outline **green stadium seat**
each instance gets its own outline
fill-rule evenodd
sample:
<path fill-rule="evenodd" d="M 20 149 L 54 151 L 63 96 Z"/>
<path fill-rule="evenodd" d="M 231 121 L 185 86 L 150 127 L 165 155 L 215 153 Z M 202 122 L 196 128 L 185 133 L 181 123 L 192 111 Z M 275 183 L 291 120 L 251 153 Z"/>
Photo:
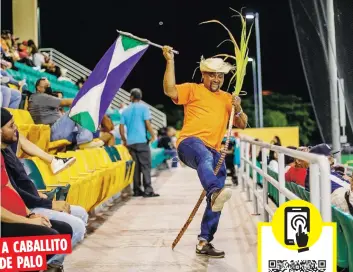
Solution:
<path fill-rule="evenodd" d="M 352 244 L 353 238 L 353 230 L 352 232 L 353 226 L 353 218 L 351 215 L 347 214 L 336 208 L 334 208 L 335 210 L 335 215 L 337 220 L 342 228 L 348 250 L 348 267 L 353 267 L 353 242 Z M 341 248 L 339 252 L 341 254 L 338 258 L 339 261 L 341 257 L 343 259 L 341 260 L 343 265 L 345 264 L 345 253 L 340 251 L 344 251 L 344 245 L 341 245 Z"/>
<path fill-rule="evenodd" d="M 333 206 L 332 207 L 332 222 L 336 222 L 337 228 L 337 265 L 341 268 L 347 268 L 348 266 L 348 249 L 346 239 L 344 235 L 342 227 L 339 219 L 339 215 L 337 215 L 343 212 L 339 210 L 339 209 Z"/>
<path fill-rule="evenodd" d="M 23 164 L 25 169 L 28 176 L 34 184 L 36 186 L 37 190 L 42 191 L 47 195 L 49 199 L 64 200 L 66 200 L 67 194 L 69 190 L 70 186 L 70 184 L 63 186 L 57 186 L 56 185 L 54 189 L 51 190 L 47 188 L 49 187 L 53 187 L 55 186 L 46 186 L 46 185 L 40 172 L 36 165 L 32 160 L 28 159 L 20 159 Z"/>

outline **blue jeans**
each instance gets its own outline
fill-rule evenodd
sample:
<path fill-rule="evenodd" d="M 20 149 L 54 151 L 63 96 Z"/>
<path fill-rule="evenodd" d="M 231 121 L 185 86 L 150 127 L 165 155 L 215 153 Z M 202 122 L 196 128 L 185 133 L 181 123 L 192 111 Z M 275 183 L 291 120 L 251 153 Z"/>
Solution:
<path fill-rule="evenodd" d="M 77 206 L 71 205 L 71 214 L 66 213 L 64 212 L 60 212 L 49 209 L 43 208 L 35 208 L 31 210 L 31 212 L 42 215 L 47 217 L 51 220 L 55 220 L 62 221 L 67 223 L 71 226 L 73 231 L 72 240 L 72 248 L 81 241 L 82 241 L 86 232 L 86 227 L 88 220 L 88 215 L 84 208 Z M 49 263 L 63 263 L 65 255 L 63 254 L 57 254 L 51 258 Z"/>
<path fill-rule="evenodd" d="M 207 193 L 207 204 L 201 224 L 201 234 L 197 237 L 201 240 L 211 242 L 213 239 L 218 227 L 221 212 L 213 212 L 211 208 L 211 197 L 214 192 L 223 188 L 225 184 L 226 176 L 226 168 L 224 162 L 222 165 L 217 175 L 214 175 L 214 169 L 221 155 L 217 151 L 205 146 L 205 144 L 199 139 L 195 137 L 189 137 L 181 142 L 178 147 L 178 156 L 183 163 L 197 171 L 199 178 L 204 189 Z"/>
<path fill-rule="evenodd" d="M 12 89 L 6 86 L 3 86 L 2 84 L 1 89 L 1 103 L 0 103 L 2 107 L 12 108 L 14 109 L 18 109 L 19 106 L 22 98 L 21 94 L 18 90 Z"/>
<path fill-rule="evenodd" d="M 66 114 L 59 119 L 52 125 L 51 130 L 51 141 L 54 141 L 62 139 L 66 139 L 71 142 L 76 142 L 77 144 L 81 144 L 89 142 L 93 140 L 93 136 L 92 132 L 88 130 L 83 128 L 75 123 L 72 119 L 70 119 L 67 112 Z"/>

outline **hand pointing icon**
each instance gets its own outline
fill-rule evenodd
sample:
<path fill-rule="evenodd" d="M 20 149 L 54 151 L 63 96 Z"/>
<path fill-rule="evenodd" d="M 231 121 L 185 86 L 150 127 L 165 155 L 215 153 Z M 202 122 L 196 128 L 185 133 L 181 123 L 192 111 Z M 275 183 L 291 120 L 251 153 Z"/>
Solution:
<path fill-rule="evenodd" d="M 302 252 L 310 250 L 308 249 L 310 248 L 306 247 L 308 242 L 308 234 L 303 232 L 301 223 L 298 228 L 298 232 L 296 234 L 296 241 L 299 248 L 300 246 L 300 249 L 298 249 L 298 252 Z"/>

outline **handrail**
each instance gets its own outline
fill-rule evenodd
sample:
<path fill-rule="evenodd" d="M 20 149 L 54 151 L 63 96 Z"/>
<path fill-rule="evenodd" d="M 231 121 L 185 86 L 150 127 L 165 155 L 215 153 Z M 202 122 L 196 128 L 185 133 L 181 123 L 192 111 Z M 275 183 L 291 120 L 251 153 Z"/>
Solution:
<path fill-rule="evenodd" d="M 246 189 L 247 200 L 250 200 L 250 190 L 252 189 L 254 205 L 254 213 L 257 214 L 259 200 L 262 198 L 262 205 L 265 221 L 269 221 L 269 216 L 273 211 L 268 204 L 268 181 L 278 189 L 280 196 L 279 200 L 280 204 L 284 203 L 285 198 L 292 199 L 297 199 L 299 198 L 285 187 L 285 174 L 284 155 L 290 156 L 299 159 L 308 161 L 310 164 L 310 202 L 317 207 L 321 214 L 324 221 L 331 222 L 331 193 L 330 168 L 328 160 L 325 156 L 318 155 L 306 152 L 299 151 L 267 143 L 256 141 L 247 136 L 240 136 L 241 164 L 238 179 L 243 191 Z M 278 165 L 279 163 L 278 182 L 267 174 L 267 158 L 266 153 L 270 150 L 274 151 L 279 154 Z M 260 147 L 262 152 L 262 169 L 256 166 L 256 147 Z M 256 179 L 256 173 L 259 173 L 263 178 L 263 191 L 262 193 L 257 190 Z M 250 165 L 253 170 L 253 180 L 251 180 L 249 171 Z M 252 149 L 252 157 L 250 160 L 250 145 Z"/>

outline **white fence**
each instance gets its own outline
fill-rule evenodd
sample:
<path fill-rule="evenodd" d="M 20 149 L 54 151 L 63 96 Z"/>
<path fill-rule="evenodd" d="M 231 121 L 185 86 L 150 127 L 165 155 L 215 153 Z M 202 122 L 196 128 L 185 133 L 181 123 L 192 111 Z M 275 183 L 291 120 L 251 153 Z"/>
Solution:
<path fill-rule="evenodd" d="M 249 137 L 241 136 L 241 142 L 240 146 L 241 152 L 241 165 L 239 170 L 238 179 L 243 191 L 246 191 L 247 200 L 252 200 L 255 214 L 259 214 L 259 205 L 265 222 L 269 222 L 269 216 L 273 217 L 274 209 L 269 205 L 268 188 L 268 181 L 279 190 L 279 205 L 285 202 L 287 198 L 291 200 L 300 198 L 285 187 L 285 155 L 304 160 L 310 163 L 310 201 L 320 212 L 324 222 L 331 222 L 331 195 L 330 168 L 328 160 L 326 157 L 305 152 L 290 149 L 261 142 L 255 141 Z M 277 152 L 279 168 L 278 177 L 278 181 L 267 174 L 267 155 L 270 150 Z M 258 149 L 262 150 L 262 168 L 256 167 L 256 158 Z M 257 183 L 257 172 L 263 177 L 263 187 L 261 191 Z M 252 169 L 252 179 L 250 176 L 250 166 Z M 250 156 L 250 146 L 252 154 Z"/>
<path fill-rule="evenodd" d="M 67 72 L 66 76 L 75 82 L 82 77 L 87 77 L 91 74 L 91 70 L 83 66 L 82 65 L 56 50 L 52 48 L 41 48 L 40 51 L 45 52 L 49 54 L 51 60 L 57 65 L 62 68 L 66 68 Z M 144 102 L 149 108 L 151 112 L 152 118 L 152 124 L 153 128 L 157 129 L 167 126 L 167 119 L 165 114 L 159 110 L 152 106 Z M 120 89 L 115 96 L 112 102 L 111 107 L 114 109 L 119 109 L 120 104 L 123 103 L 127 105 L 130 103 L 130 94 L 126 90 Z"/>

